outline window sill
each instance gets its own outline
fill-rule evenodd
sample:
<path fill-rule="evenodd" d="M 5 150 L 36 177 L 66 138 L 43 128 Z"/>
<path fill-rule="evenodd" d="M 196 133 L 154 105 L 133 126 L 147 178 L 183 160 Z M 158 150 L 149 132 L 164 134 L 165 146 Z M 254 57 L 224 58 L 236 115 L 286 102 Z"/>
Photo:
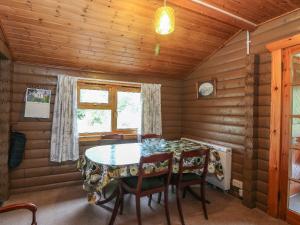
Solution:
<path fill-rule="evenodd" d="M 101 141 L 102 139 L 100 135 L 90 135 L 86 136 L 80 136 L 79 138 L 79 142 L 86 142 Z M 136 140 L 137 138 L 137 134 L 123 134 L 124 139 L 122 140 Z"/>

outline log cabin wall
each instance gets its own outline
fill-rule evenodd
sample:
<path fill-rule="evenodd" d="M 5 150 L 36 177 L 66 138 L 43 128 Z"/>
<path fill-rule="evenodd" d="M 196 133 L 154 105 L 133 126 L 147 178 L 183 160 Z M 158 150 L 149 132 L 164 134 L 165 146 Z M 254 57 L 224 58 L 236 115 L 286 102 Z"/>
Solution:
<path fill-rule="evenodd" d="M 7 161 L 8 163 L 9 142 L 10 120 L 10 109 L 11 103 L 10 105 L 11 95 L 11 62 L 7 60 L 0 60 L 0 178 L 1 176 L 0 183 L 0 199 L 7 199 L 9 191 L 9 177 L 8 168 Z"/>
<path fill-rule="evenodd" d="M 251 52 L 259 55 L 259 60 L 260 62 L 259 69 L 257 113 L 255 120 L 257 130 L 256 143 L 257 141 L 258 159 L 256 203 L 256 205 L 259 209 L 267 210 L 268 177 L 269 142 L 270 114 L 271 92 L 271 55 L 265 47 L 265 45 L 271 42 L 300 33 L 300 12 L 298 9 L 297 11 L 264 24 L 259 27 L 255 32 L 251 33 Z"/>
<path fill-rule="evenodd" d="M 202 140 L 213 143 L 226 146 L 231 147 L 233 151 L 232 158 L 232 178 L 243 181 L 243 170 L 245 146 L 246 124 L 245 108 L 245 79 L 247 74 L 246 65 L 246 35 L 243 31 L 234 38 L 208 60 L 195 70 L 184 82 L 184 91 L 182 131 L 182 136 Z M 201 98 L 197 100 L 196 95 L 196 81 L 206 81 L 212 79 L 217 79 L 217 93 L 215 97 Z"/>
<path fill-rule="evenodd" d="M 267 43 L 300 33 L 300 10 L 294 12 L 269 22 L 262 25 L 255 31 L 250 34 L 251 44 L 250 55 L 258 57 L 258 62 L 251 62 L 257 64 L 257 79 L 253 89 L 253 134 L 253 150 L 251 158 L 247 160 L 248 154 L 245 154 L 247 146 L 247 130 L 251 130 L 248 126 L 248 120 L 246 111 L 249 107 L 246 96 L 248 88 L 246 84 L 248 71 L 248 67 L 246 53 L 246 32 L 242 32 L 234 38 L 208 60 L 195 70 L 184 82 L 184 89 L 182 117 L 182 136 L 198 139 L 227 146 L 232 147 L 233 151 L 232 166 L 232 178 L 244 181 L 244 185 L 252 191 L 247 197 L 250 202 L 255 200 L 255 206 L 265 211 L 267 210 L 269 148 L 271 88 L 271 55 L 265 47 Z M 195 86 L 197 81 L 203 81 L 217 78 L 217 97 L 211 98 L 196 100 L 196 90 Z M 252 172 L 245 167 L 246 163 L 251 165 Z"/>
<path fill-rule="evenodd" d="M 154 83 L 162 83 L 162 107 L 163 137 L 170 139 L 179 138 L 181 135 L 181 113 L 182 91 L 182 81 L 171 79 L 144 76 L 126 75 L 113 75 L 101 73 L 76 71 L 67 69 L 61 69 L 39 66 L 34 66 L 23 64 L 15 63 L 13 73 L 13 85 L 11 121 L 12 129 L 25 133 L 27 137 L 27 141 L 24 159 L 20 166 L 11 172 L 10 187 L 11 193 L 15 193 L 52 188 L 62 186 L 81 183 L 81 177 L 76 168 L 75 163 L 59 165 L 49 162 L 49 154 L 52 119 L 36 119 L 24 118 L 24 100 L 25 92 L 27 87 L 33 87 L 51 89 L 52 93 L 51 102 L 51 118 L 52 116 L 56 87 L 56 75 L 63 74 L 84 77 L 123 81 Z M 81 143 L 81 154 L 87 146 L 95 144 L 94 143 Z"/>

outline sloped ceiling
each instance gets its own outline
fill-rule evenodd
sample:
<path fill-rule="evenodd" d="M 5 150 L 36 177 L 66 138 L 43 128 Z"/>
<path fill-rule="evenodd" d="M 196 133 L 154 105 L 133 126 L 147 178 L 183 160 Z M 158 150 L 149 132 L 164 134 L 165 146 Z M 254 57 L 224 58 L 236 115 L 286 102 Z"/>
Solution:
<path fill-rule="evenodd" d="M 178 78 L 183 78 L 187 75 L 204 59 L 221 46 L 241 28 L 204 15 L 200 12 L 191 11 L 177 4 L 173 6 L 176 13 L 176 28 L 173 34 L 166 36 L 160 36 L 155 33 L 153 23 L 154 13 L 156 9 L 162 5 L 164 1 L 154 0 L 49 0 L 2 0 L 0 4 L 0 19 L 2 28 L 14 60 L 38 64 L 44 64 L 117 73 L 144 75 L 157 75 Z M 293 0 L 287 1 L 233 0 L 206 0 L 206 2 L 235 14 L 255 23 L 259 23 L 300 7 L 300 1 Z M 160 49 L 159 54 L 155 55 L 155 50 Z"/>
<path fill-rule="evenodd" d="M 254 23 L 259 24 L 286 13 L 294 10 L 300 7 L 300 0 L 204 0 L 204 1 L 234 14 L 250 21 Z"/>

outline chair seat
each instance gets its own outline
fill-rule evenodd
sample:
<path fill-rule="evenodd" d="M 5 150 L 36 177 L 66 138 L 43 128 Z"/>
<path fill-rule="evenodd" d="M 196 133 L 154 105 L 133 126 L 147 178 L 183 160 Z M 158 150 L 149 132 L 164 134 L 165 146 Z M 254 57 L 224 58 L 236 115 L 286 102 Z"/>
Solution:
<path fill-rule="evenodd" d="M 193 173 L 183 173 L 182 176 L 182 182 L 185 182 L 195 180 L 199 180 L 201 179 L 201 175 L 200 175 Z M 174 184 L 175 184 L 177 180 L 178 174 L 172 174 L 171 183 Z"/>
<path fill-rule="evenodd" d="M 164 179 L 160 177 L 153 177 L 149 178 L 144 178 L 142 182 L 142 191 L 143 191 L 165 186 L 164 185 Z M 128 185 L 131 188 L 136 189 L 137 187 L 138 181 L 138 177 L 134 176 L 136 177 L 132 177 L 124 178 L 122 179 L 124 183 Z"/>

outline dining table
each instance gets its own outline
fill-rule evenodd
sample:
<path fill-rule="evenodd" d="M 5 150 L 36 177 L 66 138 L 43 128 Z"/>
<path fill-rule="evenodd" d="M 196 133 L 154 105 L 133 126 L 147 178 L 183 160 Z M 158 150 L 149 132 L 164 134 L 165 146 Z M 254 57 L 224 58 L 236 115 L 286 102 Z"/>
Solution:
<path fill-rule="evenodd" d="M 209 149 L 211 156 L 209 160 L 209 165 L 216 167 L 215 174 L 211 174 L 222 178 L 223 169 L 218 153 L 213 147 L 186 139 L 174 140 L 167 140 L 154 138 L 152 139 L 147 139 L 142 142 L 138 143 L 112 144 L 108 145 L 102 145 L 88 148 L 78 161 L 77 165 L 82 174 L 83 182 L 83 188 L 87 193 L 89 202 L 101 205 L 105 204 L 115 198 L 118 200 L 118 188 L 108 197 L 103 198 L 103 191 L 106 186 L 113 182 L 118 182 L 118 180 L 124 177 L 137 176 L 138 174 L 139 163 L 142 156 L 147 156 L 167 152 L 173 152 L 173 173 L 178 173 L 180 156 L 183 151 L 190 151 L 198 149 Z M 160 169 L 164 166 L 163 162 L 154 165 L 150 164 L 144 169 L 151 171 Z M 205 159 L 197 158 L 191 158 L 186 163 L 195 165 L 203 162 Z M 113 215 L 109 224 L 113 224 L 114 219 L 116 212 L 114 207 L 113 211 Z M 202 171 L 192 171 L 201 174 Z"/>

